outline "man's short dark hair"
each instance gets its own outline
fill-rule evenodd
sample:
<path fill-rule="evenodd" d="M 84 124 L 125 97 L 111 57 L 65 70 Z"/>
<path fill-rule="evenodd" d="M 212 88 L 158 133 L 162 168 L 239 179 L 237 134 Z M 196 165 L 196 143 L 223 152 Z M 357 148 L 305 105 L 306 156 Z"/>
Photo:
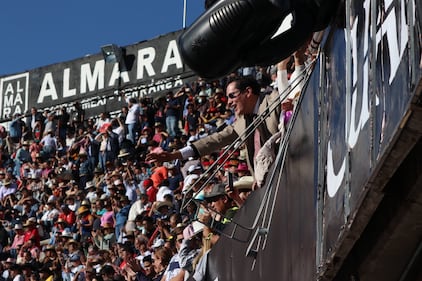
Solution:
<path fill-rule="evenodd" d="M 142 221 L 148 222 L 149 223 L 153 223 L 153 219 L 152 218 L 148 216 L 144 216 Z"/>
<path fill-rule="evenodd" d="M 143 258 L 143 262 L 148 262 L 152 263 L 152 256 L 150 255 L 148 255 Z"/>
<path fill-rule="evenodd" d="M 104 265 L 101 270 L 101 272 L 100 270 L 101 274 L 111 275 L 115 273 L 115 271 L 113 267 L 109 265 Z"/>
<path fill-rule="evenodd" d="M 160 184 L 160 186 L 169 186 L 169 180 L 167 179 L 163 179 Z"/>
<path fill-rule="evenodd" d="M 256 79 L 251 76 L 245 76 L 243 77 L 236 77 L 228 81 L 228 85 L 229 84 L 233 82 L 235 83 L 235 87 L 241 91 L 243 91 L 248 87 L 250 87 L 252 90 L 253 94 L 258 95 L 260 94 L 260 90 L 261 88 L 259 84 Z"/>

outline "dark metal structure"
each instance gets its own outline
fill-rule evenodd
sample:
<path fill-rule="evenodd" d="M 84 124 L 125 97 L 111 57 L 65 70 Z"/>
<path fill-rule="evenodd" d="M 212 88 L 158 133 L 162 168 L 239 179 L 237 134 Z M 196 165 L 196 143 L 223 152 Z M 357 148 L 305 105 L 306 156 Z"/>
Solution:
<path fill-rule="evenodd" d="M 235 217 L 233 225 L 243 226 L 230 238 L 222 236 L 209 255 L 207 280 L 350 280 L 421 280 L 422 216 L 421 208 L 422 190 L 421 177 L 422 167 L 419 160 L 421 154 L 422 118 L 421 112 L 422 64 L 421 58 L 422 38 L 421 7 L 414 1 L 393 1 L 352 0 L 342 2 L 344 13 L 324 31 L 319 58 L 298 106 L 285 157 L 280 157 L 274 168 L 275 172 L 264 189 L 254 192 Z"/>

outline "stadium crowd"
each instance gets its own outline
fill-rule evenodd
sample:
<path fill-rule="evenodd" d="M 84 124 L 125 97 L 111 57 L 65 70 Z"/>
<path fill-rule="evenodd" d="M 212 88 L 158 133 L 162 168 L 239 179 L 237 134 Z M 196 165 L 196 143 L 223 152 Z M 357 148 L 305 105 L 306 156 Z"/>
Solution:
<path fill-rule="evenodd" d="M 218 134 L 235 123 L 240 105 L 233 106 L 240 93 L 228 93 L 231 81 L 244 77 L 252 77 L 260 86 L 258 96 L 265 96 L 280 92 L 288 87 L 290 76 L 303 70 L 305 58 L 302 51 L 275 66 L 243 68 L 220 80 L 207 82 L 200 79 L 158 99 L 128 97 L 124 95 L 127 105 L 122 108 L 120 115 L 113 117 L 104 112 L 97 118 L 87 118 L 82 104 L 75 102 L 73 109 L 61 108 L 56 112 L 42 111 L 33 107 L 28 115 L 15 115 L 8 128 L 0 127 L 0 221 L 0 280 L 158 280 L 167 281 L 185 280 L 190 276 L 199 281 L 204 273 L 207 254 L 218 239 L 220 231 L 244 202 L 256 183 L 253 171 L 243 146 L 236 149 L 230 158 L 217 160 L 224 149 L 165 160 L 147 156 L 179 151 L 214 133 Z M 222 166 L 201 193 L 195 192 L 202 183 L 197 180 L 216 161 L 220 161 Z M 289 121 L 298 91 L 293 91 L 281 108 L 280 122 L 284 125 Z M 233 189 L 228 186 L 229 175 L 233 176 Z M 185 200 L 187 206 L 182 206 L 183 199 L 193 197 L 197 200 Z M 225 217 L 216 223 L 215 214 Z M 214 225 L 207 224 L 213 216 Z"/>

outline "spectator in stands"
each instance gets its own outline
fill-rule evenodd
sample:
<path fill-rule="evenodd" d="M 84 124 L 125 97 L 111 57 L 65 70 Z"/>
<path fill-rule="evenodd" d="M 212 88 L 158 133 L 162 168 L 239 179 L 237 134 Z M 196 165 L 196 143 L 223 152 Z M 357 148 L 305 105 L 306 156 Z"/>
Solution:
<path fill-rule="evenodd" d="M 24 278 L 22 274 L 22 268 L 21 266 L 17 264 L 12 264 L 10 268 L 10 280 L 17 281 L 24 281 Z"/>
<path fill-rule="evenodd" d="M 25 116 L 20 115 L 22 114 L 16 113 L 13 118 L 9 125 L 9 134 L 12 144 L 16 144 L 20 143 L 22 136 L 23 131 L 25 126 L 25 124 L 22 120 L 22 118 Z M 13 151 L 10 152 L 14 152 L 14 149 Z"/>
<path fill-rule="evenodd" d="M 41 225 L 42 224 L 45 228 L 48 232 L 49 232 L 57 219 L 59 215 L 59 211 L 56 207 L 56 202 L 54 198 L 50 198 L 47 202 L 44 207 L 44 209 L 39 220 Z"/>
<path fill-rule="evenodd" d="M 98 166 L 100 149 L 100 142 L 96 140 L 94 134 L 92 133 L 88 133 L 84 136 L 83 141 L 80 142 L 80 149 L 84 150 L 87 154 L 88 160 L 92 169 L 93 169 Z"/>
<path fill-rule="evenodd" d="M 31 107 L 30 111 L 30 115 L 26 117 L 26 126 L 31 129 L 32 132 L 35 128 L 37 122 L 44 123 L 44 118 L 41 112 L 40 113 L 36 107 Z"/>
<path fill-rule="evenodd" d="M 93 170 L 90 161 L 88 160 L 88 156 L 86 152 L 87 151 L 81 151 L 79 154 L 78 167 L 79 165 L 79 186 L 81 189 L 86 187 L 87 182 L 91 180 L 93 176 Z"/>
<path fill-rule="evenodd" d="M 7 200 L 11 197 L 9 196 L 14 195 L 17 189 L 17 185 L 9 179 L 4 179 L 1 187 L 0 188 L 0 202 L 2 206 L 14 206 L 9 204 L 8 205 Z"/>
<path fill-rule="evenodd" d="M 48 135 L 46 134 L 52 133 L 55 135 L 57 127 L 57 124 L 54 112 L 49 112 L 46 114 L 46 118 L 45 120 L 43 136 Z"/>
<path fill-rule="evenodd" d="M 156 249 L 154 253 L 153 254 L 153 264 L 154 270 L 156 274 L 154 278 L 152 279 L 153 281 L 157 280 L 157 281 L 162 279 L 165 271 L 167 267 L 168 266 L 172 256 L 172 253 L 170 249 L 165 247 L 161 247 L 157 249 Z"/>
<path fill-rule="evenodd" d="M 118 139 L 117 135 L 111 131 L 111 127 L 109 126 L 105 128 L 104 129 L 104 130 L 98 134 L 95 138 L 96 141 L 100 142 L 99 155 L 99 163 L 100 167 L 104 172 L 106 169 L 106 163 L 109 162 L 113 163 L 116 158 L 117 158 L 119 150 L 119 146 Z"/>
<path fill-rule="evenodd" d="M 55 155 L 58 145 L 58 143 L 53 129 L 49 129 L 41 140 L 40 143 L 42 146 L 42 150 L 46 158 L 49 158 Z"/>
<path fill-rule="evenodd" d="M 45 256 L 42 262 L 41 267 L 42 268 L 48 268 L 54 276 L 53 278 L 57 278 L 61 277 L 61 272 L 62 267 L 58 255 L 54 246 L 52 245 L 47 245 L 44 250 Z"/>
<path fill-rule="evenodd" d="M 122 144 L 125 139 L 126 141 L 126 137 L 125 133 L 126 131 L 124 123 L 119 119 L 121 118 L 113 118 L 111 122 L 112 128 L 112 132 L 114 132 L 118 137 L 119 144 L 122 148 Z"/>
<path fill-rule="evenodd" d="M 208 96 L 204 90 L 201 90 L 198 95 L 196 101 L 196 109 L 200 114 L 201 116 L 205 114 L 205 113 L 209 107 Z"/>
<path fill-rule="evenodd" d="M 122 123 L 124 123 L 126 119 L 129 109 L 128 106 L 124 106 L 121 108 L 121 112 L 118 117 Z M 127 131 L 127 127 L 125 127 L 125 131 Z"/>
<path fill-rule="evenodd" d="M 69 276 L 70 280 L 75 281 L 80 281 L 85 280 L 85 267 L 82 263 L 81 258 L 79 255 L 73 255 L 73 256 L 69 258 L 70 269 Z"/>
<path fill-rule="evenodd" d="M 101 268 L 100 275 L 101 275 L 103 280 L 106 281 L 110 281 L 114 280 L 115 270 L 112 265 L 105 265 L 105 266 Z"/>
<path fill-rule="evenodd" d="M 177 190 L 181 191 L 183 187 L 183 177 L 180 171 L 180 169 L 173 164 L 168 164 L 167 168 L 168 170 L 168 176 L 169 188 L 173 191 L 177 191 Z"/>
<path fill-rule="evenodd" d="M 83 108 L 81 103 L 77 101 L 73 104 L 74 108 L 71 115 L 71 125 L 75 131 L 77 130 L 78 126 L 81 126 L 85 120 L 85 111 Z"/>
<path fill-rule="evenodd" d="M 166 123 L 166 127 L 170 136 L 174 137 L 178 134 L 179 130 L 178 126 L 178 122 L 180 114 L 181 105 L 178 99 L 174 98 L 173 92 L 168 92 L 166 96 L 167 100 L 167 103 L 165 109 Z"/>
<path fill-rule="evenodd" d="M 164 281 L 168 281 L 175 280 L 174 278 L 178 279 L 179 280 L 184 280 L 184 272 L 181 267 L 180 264 L 180 257 L 178 253 L 181 247 L 181 245 L 183 241 L 183 230 L 182 228 L 178 228 L 173 231 L 172 236 L 172 241 L 174 244 L 175 249 L 175 253 L 171 259 L 168 266 L 167 267 L 162 280 Z"/>
<path fill-rule="evenodd" d="M 13 258 L 17 258 L 17 254 L 24 243 L 24 238 L 25 236 L 22 224 L 18 223 L 16 223 L 13 229 L 15 233 L 13 237 L 12 243 L 10 247 L 8 246 L 3 249 L 3 252 L 5 252 L 9 251 L 9 253 Z"/>
<path fill-rule="evenodd" d="M 193 103 L 189 103 L 187 106 L 187 113 L 185 123 L 186 121 L 185 130 L 186 134 L 189 134 L 190 131 L 192 131 L 196 132 L 197 128 L 198 130 L 198 125 L 200 124 L 202 120 L 198 111 L 195 110 L 195 107 Z"/>
<path fill-rule="evenodd" d="M 37 227 L 37 221 L 35 217 L 29 217 L 23 225 L 25 233 L 24 240 L 24 244 L 22 248 L 32 249 L 32 246 L 40 248 L 40 236 Z"/>
<path fill-rule="evenodd" d="M 253 121 L 253 113 L 260 113 L 268 107 L 277 97 L 276 91 L 272 95 L 260 96 L 260 88 L 255 79 L 247 77 L 245 78 L 240 78 L 230 82 L 227 87 L 227 91 L 228 104 L 236 113 L 237 119 L 233 125 L 227 127 L 221 131 L 207 137 L 199 140 L 189 146 L 174 152 L 168 152 L 150 153 L 146 160 L 155 161 L 170 161 L 178 159 L 183 160 L 191 156 L 195 156 L 208 154 L 216 150 L 232 143 L 241 135 L 246 131 L 246 127 Z M 254 151 L 257 151 L 256 146 L 262 145 L 267 139 L 278 131 L 279 111 L 275 110 L 269 118 L 254 131 L 259 133 L 251 133 L 246 142 L 248 154 L 247 160 L 249 167 L 253 167 L 253 163 Z M 255 142 L 257 135 L 259 140 Z"/>
<path fill-rule="evenodd" d="M 83 243 L 88 241 L 91 237 L 91 232 L 93 227 L 94 219 L 88 207 L 84 206 L 80 206 L 82 207 L 79 207 L 77 212 L 78 216 L 77 223 L 77 227 L 78 231 L 81 236 L 81 242 Z"/>
<path fill-rule="evenodd" d="M 136 98 L 130 97 L 126 97 L 126 101 L 128 105 L 128 112 L 125 120 L 125 124 L 127 127 L 127 139 L 131 141 L 134 144 L 136 144 L 139 130 L 140 120 L 140 106 Z"/>
<path fill-rule="evenodd" d="M 101 112 L 99 117 L 96 121 L 94 125 L 94 130 L 98 132 L 102 131 L 104 127 L 102 127 L 111 123 L 111 121 L 109 115 L 107 112 Z"/>
<path fill-rule="evenodd" d="M 116 237 L 120 237 L 120 235 L 123 231 L 128 218 L 131 205 L 131 201 L 129 199 L 126 195 L 121 195 L 118 200 L 116 200 L 114 208 L 115 222 L 115 233 Z"/>
<path fill-rule="evenodd" d="M 63 226 L 64 228 L 73 227 L 76 221 L 76 217 L 75 212 L 71 210 L 68 206 L 69 205 L 62 205 L 61 207 L 61 211 L 62 211 L 59 215 L 59 219 L 61 218 L 63 221 Z"/>
<path fill-rule="evenodd" d="M 261 187 L 264 183 L 271 166 L 275 161 L 277 152 L 276 148 L 278 147 L 277 143 L 283 138 L 287 125 L 290 120 L 293 113 L 294 104 L 295 104 L 301 92 L 305 80 L 301 80 L 299 79 L 305 75 L 304 71 L 305 53 L 307 45 L 304 45 L 293 54 L 294 60 L 294 71 L 290 77 L 290 81 L 288 78 L 288 64 L 291 58 L 289 57 L 277 64 L 277 77 L 276 75 L 277 86 L 280 96 L 286 89 L 290 89 L 290 93 L 282 103 L 279 126 L 279 131 L 266 141 L 255 157 L 255 164 L 257 167 L 257 172 L 255 175 L 256 187 Z"/>
<path fill-rule="evenodd" d="M 230 222 L 232 218 L 238 209 L 238 207 L 233 204 L 233 202 L 226 192 L 226 185 L 222 183 L 218 183 L 213 185 L 210 191 L 205 192 L 204 198 L 207 205 L 206 209 L 202 214 L 198 216 L 198 220 L 202 222 L 210 228 L 212 229 L 221 230 L 225 227 L 226 224 Z"/>
<path fill-rule="evenodd" d="M 18 178 L 21 178 L 21 166 L 25 163 L 32 162 L 32 159 L 30 154 L 29 149 L 30 144 L 29 141 L 24 141 L 23 143 L 22 141 L 22 146 L 17 150 L 14 161 L 15 163 L 14 171 L 14 175 Z"/>
<path fill-rule="evenodd" d="M 231 198 L 236 205 L 240 208 L 244 203 L 251 192 L 253 188 L 254 180 L 252 176 L 243 176 L 233 183 L 233 188 L 231 188 L 227 186 L 226 188 L 226 192 L 229 198 Z"/>
<path fill-rule="evenodd" d="M 277 74 L 276 79 L 277 83 L 277 87 L 280 94 L 284 92 L 285 90 L 290 88 L 290 84 L 293 84 L 290 93 L 282 104 L 282 108 L 283 112 L 281 115 L 282 120 L 281 125 L 285 126 L 290 119 L 292 113 L 293 107 L 300 93 L 304 83 L 303 81 L 296 81 L 296 79 L 299 80 L 299 77 L 304 75 L 305 63 L 305 53 L 307 45 L 304 45 L 293 54 L 294 62 L 294 70 L 292 74 L 288 69 L 288 65 L 292 57 L 290 56 L 277 64 Z"/>
<path fill-rule="evenodd" d="M 98 249 L 103 250 L 111 250 L 113 245 L 117 242 L 116 238 L 113 225 L 109 223 L 104 223 L 101 227 L 101 228 L 97 230 L 93 230 L 92 233 L 93 240 Z"/>
<path fill-rule="evenodd" d="M 32 131 L 32 133 L 34 141 L 41 141 L 42 137 L 43 137 L 43 133 L 44 129 L 43 130 L 43 125 L 42 121 L 36 121 L 35 125 Z"/>
<path fill-rule="evenodd" d="M 66 107 L 62 107 L 59 109 L 59 113 L 57 117 L 58 136 L 61 146 L 65 147 L 65 143 L 68 127 L 68 125 L 70 120 L 70 116 L 66 109 Z"/>
<path fill-rule="evenodd" d="M 131 205 L 128 215 L 128 218 L 125 226 L 127 230 L 135 230 L 136 226 L 135 223 L 135 219 L 140 215 L 148 211 L 150 208 L 152 204 L 148 200 L 148 196 L 144 193 L 139 195 L 139 199 Z"/>

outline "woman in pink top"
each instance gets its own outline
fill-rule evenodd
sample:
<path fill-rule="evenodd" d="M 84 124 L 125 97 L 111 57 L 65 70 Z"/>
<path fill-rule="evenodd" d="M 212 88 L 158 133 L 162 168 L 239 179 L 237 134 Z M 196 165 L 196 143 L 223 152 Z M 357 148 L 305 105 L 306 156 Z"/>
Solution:
<path fill-rule="evenodd" d="M 113 227 L 115 226 L 114 212 L 110 200 L 106 200 L 105 202 L 104 200 L 104 207 L 106 210 L 106 212 L 102 215 L 100 219 L 101 225 L 102 226 L 109 224 Z"/>
<path fill-rule="evenodd" d="M 21 224 L 16 224 L 14 228 L 15 234 L 12 245 L 10 247 L 10 252 L 12 256 L 12 257 L 16 258 L 17 256 L 17 254 L 20 248 L 24 243 L 24 239 L 25 235 L 23 228 Z"/>

